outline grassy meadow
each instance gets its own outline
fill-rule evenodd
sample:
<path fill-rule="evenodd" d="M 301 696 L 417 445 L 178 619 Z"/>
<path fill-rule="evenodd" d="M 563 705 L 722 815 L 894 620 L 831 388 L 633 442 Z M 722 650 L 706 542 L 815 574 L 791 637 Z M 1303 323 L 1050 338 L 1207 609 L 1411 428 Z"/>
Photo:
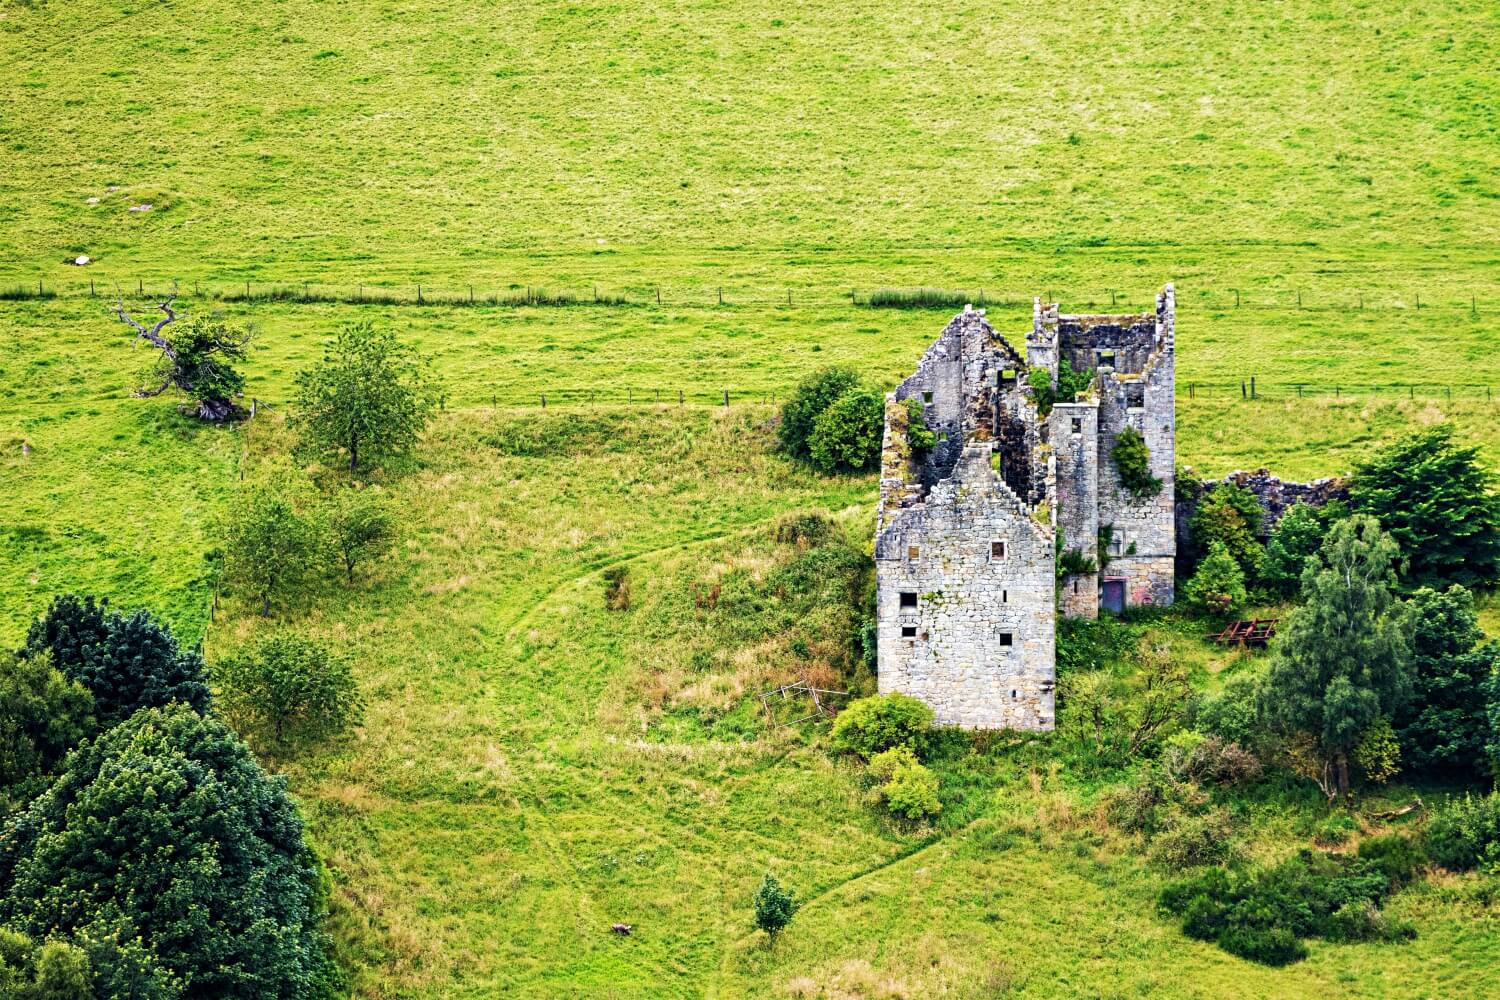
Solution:
<path fill-rule="evenodd" d="M 1037 294 L 1074 311 L 1144 309 L 1165 280 L 1178 286 L 1178 459 L 1206 476 L 1262 466 L 1294 479 L 1338 474 L 1405 431 L 1450 418 L 1500 468 L 1500 141 L 1494 5 L 1472 0 L 1406 6 L 1324 0 L 1178 7 L 1140 0 L 1077 5 L 696 0 L 691 3 L 160 4 L 0 0 L 0 294 L 0 573 L 0 643 L 15 645 L 52 593 L 80 589 L 156 610 L 213 659 L 272 626 L 231 593 L 210 621 L 219 519 L 242 479 L 287 474 L 283 417 L 294 377 L 338 325 L 364 318 L 393 329 L 434 361 L 446 400 L 412 468 L 378 473 L 405 516 L 400 548 L 352 589 L 330 583 L 287 617 L 351 654 L 370 709 L 352 742 L 272 764 L 287 773 L 334 878 L 334 938 L 358 997 L 1407 997 L 1500 995 L 1500 929 L 1468 879 L 1428 880 L 1389 904 L 1419 930 L 1408 944 L 1313 945 L 1308 961 L 1270 970 L 1187 938 L 1152 905 L 1163 876 L 1096 806 L 1110 775 L 1070 773 L 1047 738 L 944 744 L 942 815 L 930 826 L 892 822 L 854 769 L 822 751 L 819 726 L 768 727 L 754 693 L 802 676 L 868 687 L 838 611 L 862 582 L 840 552 L 868 549 L 875 477 L 820 478 L 770 450 L 775 401 L 815 368 L 841 362 L 887 388 L 908 374 L 949 313 L 855 305 L 877 287 L 972 289 L 999 331 L 1020 344 Z M 152 358 L 107 311 L 117 286 L 138 318 L 175 282 L 185 306 L 256 327 L 247 394 L 270 405 L 237 428 L 204 428 L 132 392 Z M 1307 842 L 1322 808 L 1317 794 L 1291 787 L 1247 807 L 1255 855 L 1273 858 Z M 772 869 L 808 902 L 775 950 L 750 933 L 749 896 Z M 1238 662 L 1188 635 L 1160 635 L 1206 687 Z M 414 297 L 477 298 L 479 306 L 255 301 L 255 295 Z M 615 305 L 492 306 L 482 300 L 539 289 L 621 298 Z M 815 511 L 839 528 L 825 547 L 776 540 L 783 519 Z M 605 608 L 603 571 L 627 571 L 631 609 Z M 1487 601 L 1481 620 L 1500 636 L 1500 605 Z"/>

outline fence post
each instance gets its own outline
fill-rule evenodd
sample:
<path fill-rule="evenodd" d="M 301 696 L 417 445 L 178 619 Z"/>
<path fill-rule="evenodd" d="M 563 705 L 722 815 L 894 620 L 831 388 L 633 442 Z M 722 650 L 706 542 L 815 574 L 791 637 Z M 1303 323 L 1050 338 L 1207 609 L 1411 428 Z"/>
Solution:
<path fill-rule="evenodd" d="M 660 390 L 658 386 L 655 391 L 655 397 L 654 401 L 659 404 L 660 398 Z"/>
<path fill-rule="evenodd" d="M 1297 292 L 1297 306 L 1299 309 L 1302 308 L 1302 295 L 1299 289 Z"/>
<path fill-rule="evenodd" d="M 1240 291 L 1235 288 L 1234 292 L 1236 300 L 1236 308 L 1239 308 L 1241 303 L 1240 296 Z"/>
<path fill-rule="evenodd" d="M 143 295 L 143 291 L 142 280 L 138 276 L 138 296 Z"/>
<path fill-rule="evenodd" d="M 1242 378 L 1241 388 L 1242 390 L 1242 399 L 1248 398 L 1246 383 Z"/>
<path fill-rule="evenodd" d="M 627 388 L 627 401 L 628 405 L 633 405 L 633 389 Z"/>
<path fill-rule="evenodd" d="M 1252 399 L 1256 398 L 1256 381 L 1253 375 L 1250 380 L 1250 396 Z"/>
<path fill-rule="evenodd" d="M 472 305 L 474 302 L 474 290 L 472 284 L 469 287 L 469 303 Z"/>
<path fill-rule="evenodd" d="M 1336 385 L 1336 398 L 1341 398 L 1341 388 Z"/>
<path fill-rule="evenodd" d="M 1364 294 L 1360 293 L 1359 298 L 1359 304 L 1358 308 L 1362 311 L 1363 307 L 1363 295 Z"/>
<path fill-rule="evenodd" d="M 792 293 L 790 289 L 788 289 L 787 296 L 787 303 L 790 308 L 792 305 Z"/>
<path fill-rule="evenodd" d="M 1297 393 L 1299 400 L 1303 395 L 1302 388 L 1302 384 L 1298 383 L 1296 387 L 1297 389 Z"/>
<path fill-rule="evenodd" d="M 1111 303 L 1112 309 L 1116 304 L 1116 292 L 1112 288 L 1111 293 Z"/>
<path fill-rule="evenodd" d="M 722 285 L 718 289 L 718 303 L 721 307 L 723 304 L 723 296 Z"/>
<path fill-rule="evenodd" d="M 1414 399 L 1414 385 L 1409 385 L 1409 399 Z"/>
<path fill-rule="evenodd" d="M 416 288 L 417 298 L 417 303 L 421 305 L 423 301 L 422 294 L 420 284 L 417 284 Z"/>
<path fill-rule="evenodd" d="M 661 304 L 661 290 L 658 284 L 655 289 L 656 295 L 656 302 L 659 307 Z"/>
<path fill-rule="evenodd" d="M 727 389 L 723 389 L 723 395 L 724 405 L 727 409 L 729 405 L 729 395 Z"/>
<path fill-rule="evenodd" d="M 93 279 L 90 279 L 90 293 L 91 297 L 96 297 L 96 294 Z"/>
<path fill-rule="evenodd" d="M 1190 382 L 1189 389 L 1190 399 L 1195 398 L 1195 384 Z"/>
<path fill-rule="evenodd" d="M 1418 292 L 1415 297 L 1416 299 L 1416 307 L 1419 311 L 1422 308 L 1420 298 L 1420 293 Z"/>
<path fill-rule="evenodd" d="M 683 405 L 684 401 L 684 397 L 683 390 L 679 389 L 679 406 Z"/>
<path fill-rule="evenodd" d="M 546 409 L 546 397 L 544 392 L 541 396 L 541 405 L 542 409 Z"/>
<path fill-rule="evenodd" d="M 250 282 L 247 280 L 245 284 L 245 297 L 247 301 L 250 296 Z"/>

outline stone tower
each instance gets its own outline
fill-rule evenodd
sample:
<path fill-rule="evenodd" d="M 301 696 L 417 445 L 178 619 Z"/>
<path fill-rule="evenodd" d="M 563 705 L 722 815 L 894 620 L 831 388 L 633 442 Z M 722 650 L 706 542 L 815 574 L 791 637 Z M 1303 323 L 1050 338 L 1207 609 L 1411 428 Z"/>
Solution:
<path fill-rule="evenodd" d="M 1170 604 L 1173 596 L 1174 528 L 1174 294 L 1169 284 L 1157 298 L 1155 312 L 1135 315 L 1064 315 L 1037 300 L 1024 360 L 971 306 L 954 318 L 924 355 L 915 373 L 887 397 L 876 541 L 879 690 L 911 694 L 933 706 L 939 723 L 974 728 L 1052 729 L 1054 722 L 1056 612 L 1085 618 L 1132 604 Z M 1111 452 L 1126 426 L 1140 432 L 1149 451 L 1148 470 L 1162 485 L 1153 496 L 1138 497 L 1123 488 Z M 1037 388 L 1056 388 L 1063 361 L 1074 372 L 1093 373 L 1089 387 L 1072 400 L 1058 400 L 1043 417 Z M 937 441 L 923 452 L 912 448 L 908 426 L 919 418 Z M 1058 580 L 1059 551 L 1078 572 Z"/>

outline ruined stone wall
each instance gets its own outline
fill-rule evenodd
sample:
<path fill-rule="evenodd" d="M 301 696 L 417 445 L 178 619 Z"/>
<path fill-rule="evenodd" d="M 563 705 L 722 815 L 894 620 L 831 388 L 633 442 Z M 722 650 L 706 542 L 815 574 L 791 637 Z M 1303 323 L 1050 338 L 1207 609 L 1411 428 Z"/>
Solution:
<path fill-rule="evenodd" d="M 936 484 L 923 502 L 887 513 L 876 541 L 878 650 L 878 682 L 881 693 L 899 691 L 923 700 L 934 709 L 938 724 L 978 728 L 1051 729 L 1055 722 L 1054 655 L 1055 576 L 1051 527 L 1041 522 L 991 469 L 991 442 L 977 442 L 966 447 L 952 477 Z"/>
<path fill-rule="evenodd" d="M 1101 573 L 1102 579 L 1125 578 L 1127 603 L 1170 605 L 1174 599 L 1175 525 L 1175 407 L 1174 294 L 1170 284 L 1158 298 L 1157 314 L 1150 337 L 1154 348 L 1138 374 L 1101 369 L 1099 378 L 1098 485 L 1098 524 L 1113 525 L 1114 540 L 1108 565 Z M 1157 496 L 1138 500 L 1121 485 L 1112 454 L 1118 436 L 1128 426 L 1140 431 L 1150 452 L 1149 469 L 1163 484 Z"/>
<path fill-rule="evenodd" d="M 1118 373 L 1141 373 L 1156 347 L 1156 315 L 1148 313 L 1136 316 L 1068 315 L 1059 318 L 1058 335 L 1061 351 L 1075 371 L 1090 371 L 1106 364 Z"/>
<path fill-rule="evenodd" d="M 1064 551 L 1075 551 L 1097 565 L 1099 517 L 1098 466 L 1098 427 L 1099 405 L 1096 399 L 1085 402 L 1057 404 L 1047 420 L 1056 464 L 1056 485 L 1057 523 Z M 1067 575 L 1060 583 L 1061 612 L 1068 617 L 1096 618 L 1098 614 L 1098 573 Z"/>

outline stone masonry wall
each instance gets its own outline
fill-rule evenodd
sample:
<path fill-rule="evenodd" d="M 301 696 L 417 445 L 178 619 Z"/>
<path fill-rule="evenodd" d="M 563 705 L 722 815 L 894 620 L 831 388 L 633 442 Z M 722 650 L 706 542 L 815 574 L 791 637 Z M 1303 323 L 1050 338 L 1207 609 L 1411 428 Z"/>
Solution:
<path fill-rule="evenodd" d="M 1057 478 L 1057 522 L 1064 551 L 1076 551 L 1084 558 L 1096 562 L 1099 523 L 1098 436 L 1099 403 L 1092 400 L 1087 402 L 1056 404 L 1048 419 L 1050 439 L 1056 460 Z M 1061 612 L 1070 617 L 1096 618 L 1098 614 L 1098 573 L 1068 575 L 1060 583 Z"/>
<path fill-rule="evenodd" d="M 989 441 L 966 446 L 952 477 L 935 485 L 925 502 L 894 512 L 880 532 L 876 544 L 879 691 L 899 691 L 921 699 L 934 709 L 938 724 L 977 728 L 1051 729 L 1055 721 L 1054 566 L 1050 526 L 1043 526 L 992 470 Z"/>

